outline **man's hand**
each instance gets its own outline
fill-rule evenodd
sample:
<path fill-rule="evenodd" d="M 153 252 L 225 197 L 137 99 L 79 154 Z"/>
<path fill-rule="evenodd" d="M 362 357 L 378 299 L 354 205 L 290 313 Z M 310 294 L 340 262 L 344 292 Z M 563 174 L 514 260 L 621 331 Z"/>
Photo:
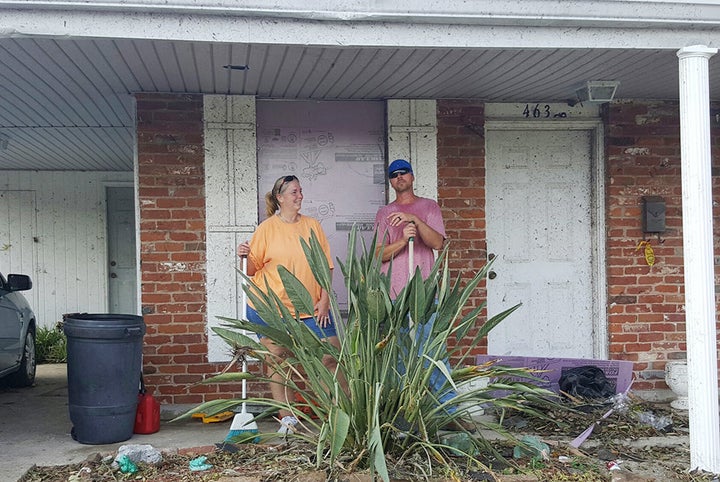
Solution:
<path fill-rule="evenodd" d="M 417 225 L 413 222 L 409 222 L 404 226 L 403 231 L 403 237 L 407 244 L 408 242 L 409 244 L 410 240 L 414 239 L 417 234 Z"/>
<path fill-rule="evenodd" d="M 387 219 L 389 225 L 394 226 L 398 226 L 404 223 L 412 223 L 417 224 L 417 218 L 412 214 L 401 212 L 395 212 L 388 215 Z"/>

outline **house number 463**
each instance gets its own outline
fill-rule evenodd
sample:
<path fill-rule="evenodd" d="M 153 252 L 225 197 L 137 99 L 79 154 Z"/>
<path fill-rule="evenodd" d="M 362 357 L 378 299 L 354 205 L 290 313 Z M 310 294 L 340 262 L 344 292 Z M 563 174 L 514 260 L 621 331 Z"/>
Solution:
<path fill-rule="evenodd" d="M 550 105 L 546 104 L 542 106 L 540 104 L 536 104 L 533 106 L 530 104 L 526 104 L 522 114 L 526 118 L 567 118 L 567 112 L 552 113 Z"/>

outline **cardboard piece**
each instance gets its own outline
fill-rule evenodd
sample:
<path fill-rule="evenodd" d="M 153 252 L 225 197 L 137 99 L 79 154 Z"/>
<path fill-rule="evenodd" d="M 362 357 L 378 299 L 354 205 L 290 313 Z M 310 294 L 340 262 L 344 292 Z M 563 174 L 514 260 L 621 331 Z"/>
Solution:
<path fill-rule="evenodd" d="M 547 371 L 533 375 L 543 382 L 532 382 L 538 386 L 559 393 L 559 380 L 564 369 L 588 365 L 596 366 L 602 370 L 607 378 L 615 385 L 615 393 L 625 392 L 630 385 L 632 379 L 633 363 L 629 361 L 568 358 L 531 357 L 491 355 L 476 355 L 476 363 L 480 364 L 498 360 L 497 364 L 517 368 L 522 367 Z"/>

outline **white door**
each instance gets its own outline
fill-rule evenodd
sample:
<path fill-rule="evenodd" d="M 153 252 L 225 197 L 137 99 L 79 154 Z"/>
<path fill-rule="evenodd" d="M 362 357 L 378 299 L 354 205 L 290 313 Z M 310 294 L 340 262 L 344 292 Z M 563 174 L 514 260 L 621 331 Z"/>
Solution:
<path fill-rule="evenodd" d="M 108 246 L 109 300 L 109 313 L 136 314 L 138 310 L 136 284 L 137 275 L 136 260 L 134 192 L 132 187 L 107 187 Z"/>
<path fill-rule="evenodd" d="M 589 358 L 593 355 L 593 324 L 592 241 L 591 212 L 592 132 L 583 130 L 488 130 L 487 135 L 487 250 L 489 258 L 496 257 L 487 283 L 488 299 L 488 312 L 491 316 L 520 302 L 522 307 L 491 331 L 488 341 L 488 353 L 494 355 Z"/>

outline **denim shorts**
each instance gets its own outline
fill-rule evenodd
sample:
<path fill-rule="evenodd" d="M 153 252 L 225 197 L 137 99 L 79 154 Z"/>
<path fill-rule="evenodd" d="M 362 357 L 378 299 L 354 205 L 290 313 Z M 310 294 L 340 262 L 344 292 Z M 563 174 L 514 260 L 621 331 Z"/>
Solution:
<path fill-rule="evenodd" d="M 331 312 L 330 315 L 330 321 L 328 325 L 321 329 L 317 324 L 315 318 L 312 317 L 302 318 L 301 319 L 307 327 L 321 339 L 337 336 L 337 332 Z M 267 322 L 266 324 L 259 315 L 256 310 L 249 306 L 247 306 L 247 320 L 258 325 L 267 326 Z M 259 339 L 264 337 L 264 335 L 256 334 Z"/>

